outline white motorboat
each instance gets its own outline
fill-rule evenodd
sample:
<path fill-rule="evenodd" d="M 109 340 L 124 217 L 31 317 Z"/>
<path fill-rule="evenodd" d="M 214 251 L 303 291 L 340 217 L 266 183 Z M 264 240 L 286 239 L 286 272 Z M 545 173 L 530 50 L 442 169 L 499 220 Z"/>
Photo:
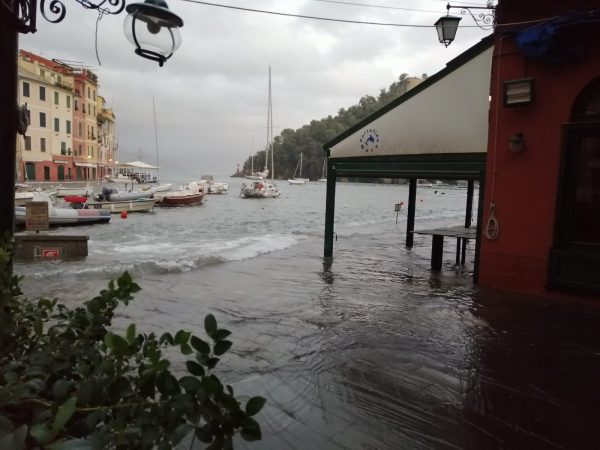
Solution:
<path fill-rule="evenodd" d="M 95 196 L 95 201 L 106 201 L 110 202 L 123 201 L 128 201 L 140 199 L 147 199 L 153 196 L 153 192 L 148 190 L 144 191 L 119 191 L 118 189 L 104 186 L 100 193 Z"/>
<path fill-rule="evenodd" d="M 162 185 L 153 184 L 147 187 L 143 188 L 142 187 L 142 191 L 148 191 L 154 194 L 157 193 L 162 192 L 166 192 L 170 191 L 173 185 L 174 184 L 171 183 L 167 184 L 160 184 Z"/>
<path fill-rule="evenodd" d="M 32 201 L 48 202 L 48 217 L 49 225 L 54 226 L 79 224 L 102 223 L 110 222 L 110 212 L 105 209 L 95 209 L 90 207 L 87 202 L 88 198 L 79 196 L 66 196 L 64 206 L 58 205 L 52 196 L 44 193 L 39 192 L 34 194 Z M 27 208 L 24 206 L 15 206 L 15 220 L 17 224 L 26 224 L 26 212 Z"/>
<path fill-rule="evenodd" d="M 213 176 L 211 175 L 203 175 L 198 183 L 202 186 L 206 194 L 226 194 L 229 192 L 228 183 L 214 181 Z"/>
<path fill-rule="evenodd" d="M 156 202 L 154 198 L 143 198 L 139 199 L 118 201 L 87 201 L 90 208 L 107 210 L 111 213 L 132 212 L 151 212 L 155 206 Z"/>

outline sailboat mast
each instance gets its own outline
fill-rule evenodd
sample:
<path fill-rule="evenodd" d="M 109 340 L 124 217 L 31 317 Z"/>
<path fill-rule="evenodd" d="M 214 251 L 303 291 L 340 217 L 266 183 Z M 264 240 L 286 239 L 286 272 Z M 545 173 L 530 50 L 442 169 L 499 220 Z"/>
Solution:
<path fill-rule="evenodd" d="M 270 104 L 271 78 L 271 66 L 269 66 L 268 92 L 267 116 L 266 131 L 266 136 L 265 159 L 265 164 L 264 171 L 266 172 L 268 169 L 269 158 L 270 142 L 270 130 L 269 126 L 270 116 Z"/>
<path fill-rule="evenodd" d="M 156 156 L 157 175 L 158 180 L 160 180 L 159 156 L 158 140 L 157 133 L 157 127 L 156 114 L 155 101 L 154 96 L 152 97 L 153 103 L 154 127 L 155 138 Z"/>
<path fill-rule="evenodd" d="M 270 136 L 271 160 L 271 177 L 272 183 L 274 180 L 274 172 L 273 137 L 273 122 L 272 101 L 271 78 L 271 66 L 269 66 L 269 120 Z"/>

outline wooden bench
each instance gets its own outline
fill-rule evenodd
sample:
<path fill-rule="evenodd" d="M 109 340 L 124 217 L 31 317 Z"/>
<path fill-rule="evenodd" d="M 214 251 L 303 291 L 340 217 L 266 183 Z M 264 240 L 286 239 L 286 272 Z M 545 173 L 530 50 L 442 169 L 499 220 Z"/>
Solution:
<path fill-rule="evenodd" d="M 442 265 L 443 253 L 444 237 L 452 237 L 457 239 L 456 262 L 457 265 L 464 265 L 465 261 L 466 248 L 466 244 L 469 239 L 476 239 L 477 227 L 469 228 L 462 226 L 454 226 L 451 227 L 423 230 L 416 230 L 412 233 L 432 236 L 431 268 L 434 270 L 441 270 Z"/>

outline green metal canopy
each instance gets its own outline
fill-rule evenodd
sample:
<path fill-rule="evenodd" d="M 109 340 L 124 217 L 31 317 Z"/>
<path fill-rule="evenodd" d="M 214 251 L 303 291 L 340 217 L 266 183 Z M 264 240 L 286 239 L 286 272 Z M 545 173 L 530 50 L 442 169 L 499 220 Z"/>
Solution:
<path fill-rule="evenodd" d="M 412 234 L 414 223 L 414 204 L 410 205 L 410 197 L 414 198 L 417 178 L 468 180 L 472 197 L 473 180 L 480 180 L 482 186 L 487 151 L 490 80 L 493 49 L 492 36 L 488 36 L 477 44 L 448 63 L 445 68 L 324 145 L 328 158 L 328 170 L 324 256 L 331 257 L 333 252 L 333 232 L 335 197 L 335 186 L 337 177 L 403 178 L 410 180 L 409 203 L 409 222 L 407 228 L 407 245 L 412 245 Z M 413 210 L 413 219 L 411 225 L 410 214 L 411 205 Z"/>

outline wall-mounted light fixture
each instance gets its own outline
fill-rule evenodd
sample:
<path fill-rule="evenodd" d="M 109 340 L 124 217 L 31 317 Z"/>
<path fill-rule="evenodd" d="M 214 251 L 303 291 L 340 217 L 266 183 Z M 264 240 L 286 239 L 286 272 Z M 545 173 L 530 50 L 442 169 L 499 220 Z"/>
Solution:
<path fill-rule="evenodd" d="M 508 147 L 510 152 L 514 154 L 518 154 L 518 153 L 522 152 L 525 146 L 525 140 L 523 134 L 524 133 L 518 132 L 513 135 L 508 141 Z"/>
<path fill-rule="evenodd" d="M 503 102 L 505 107 L 521 106 L 532 103 L 534 100 L 534 78 L 526 78 L 515 80 L 505 81 L 503 87 Z"/>
<path fill-rule="evenodd" d="M 470 14 L 478 27 L 485 30 L 492 29 L 495 19 L 495 7 L 492 1 L 488 1 L 486 6 L 453 6 L 448 3 L 446 7 L 447 11 L 447 15 L 439 18 L 434 24 L 437 30 L 439 42 L 444 44 L 447 48 L 452 43 L 456 35 L 460 18 L 455 16 L 450 16 L 450 8 L 459 9 L 462 15 Z M 471 10 L 487 10 L 487 12 L 482 12 L 474 14 Z"/>

